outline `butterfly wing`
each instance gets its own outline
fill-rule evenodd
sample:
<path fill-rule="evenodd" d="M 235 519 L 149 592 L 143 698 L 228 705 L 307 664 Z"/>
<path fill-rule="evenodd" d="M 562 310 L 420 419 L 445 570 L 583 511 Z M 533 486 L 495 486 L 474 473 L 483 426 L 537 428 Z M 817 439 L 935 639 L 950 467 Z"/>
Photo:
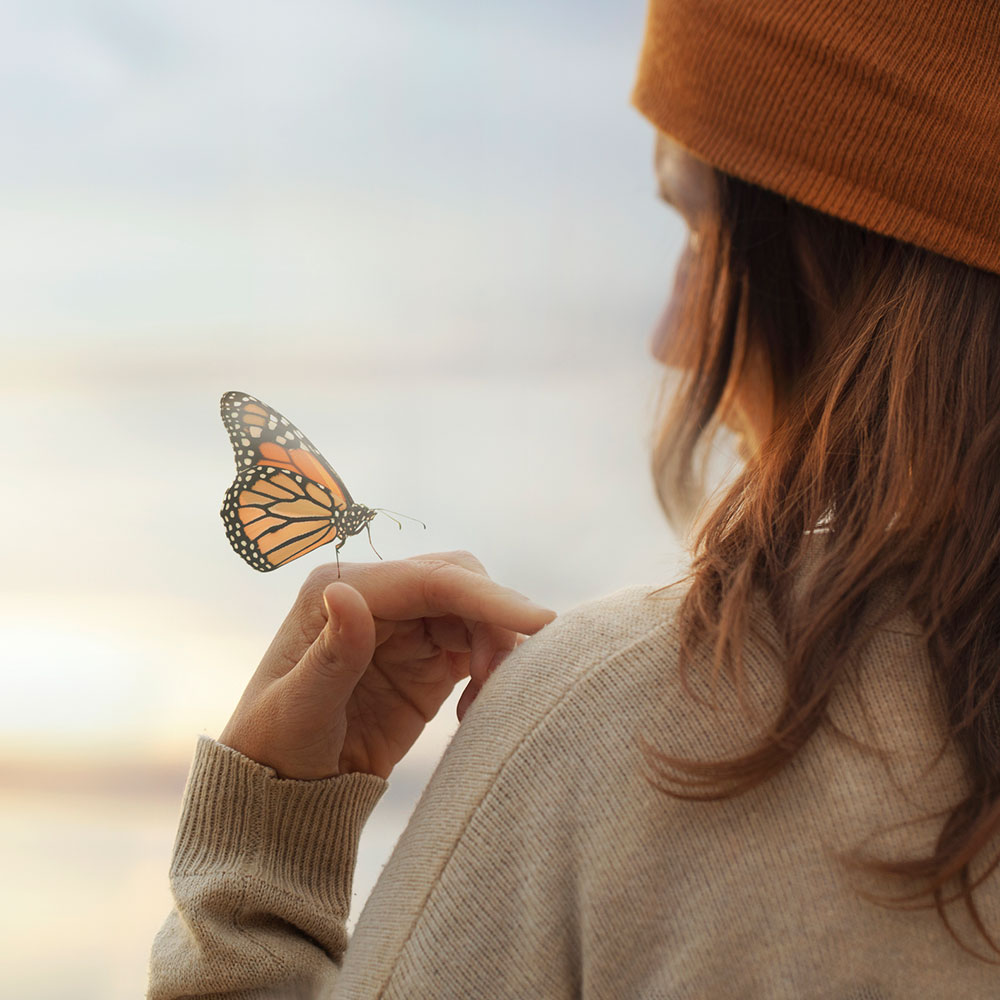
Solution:
<path fill-rule="evenodd" d="M 300 474 L 324 486 L 336 500 L 337 506 L 347 508 L 355 505 L 346 486 L 315 446 L 286 418 L 265 403 L 245 393 L 231 391 L 224 394 L 220 402 L 220 412 L 232 445 L 238 471 L 245 471 L 258 466 L 268 466 Z"/>
<path fill-rule="evenodd" d="M 231 546 L 249 564 L 259 571 L 266 572 L 338 538 L 336 511 L 339 499 L 322 484 L 285 469 L 272 466 L 258 466 L 239 473 L 227 491 L 221 512 Z"/>
<path fill-rule="evenodd" d="M 220 402 L 221 415 L 234 450 L 237 474 L 226 494 L 221 513 L 232 548 L 253 568 L 266 572 L 336 539 L 361 529 L 354 524 L 360 511 L 340 477 L 301 431 L 274 409 L 247 393 L 226 392 Z"/>

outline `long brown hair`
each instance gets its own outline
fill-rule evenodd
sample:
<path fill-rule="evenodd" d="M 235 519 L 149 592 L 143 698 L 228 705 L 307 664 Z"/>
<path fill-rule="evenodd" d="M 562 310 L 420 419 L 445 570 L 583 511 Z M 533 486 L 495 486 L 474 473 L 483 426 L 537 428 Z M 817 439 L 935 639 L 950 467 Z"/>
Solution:
<path fill-rule="evenodd" d="M 779 714 L 750 753 L 718 762 L 673 757 L 644 743 L 660 789 L 679 798 L 710 799 L 740 795 L 783 769 L 816 731 L 858 637 L 856 624 L 875 588 L 889 579 L 903 580 L 899 608 L 909 608 L 923 632 L 953 742 L 968 777 L 968 795 L 948 813 L 931 854 L 914 859 L 864 861 L 861 866 L 918 887 L 901 898 L 935 908 L 957 942 L 943 905 L 959 897 L 991 950 L 1000 952 L 976 909 L 972 892 L 1000 863 L 996 856 L 974 880 L 969 865 L 1000 830 L 1000 277 L 831 217 L 699 163 L 714 174 L 718 208 L 698 231 L 675 356 L 683 358 L 681 388 L 672 394 L 654 448 L 653 464 L 662 505 L 675 528 L 686 530 L 699 507 L 703 518 L 692 532 L 692 565 L 678 619 L 682 672 L 703 641 L 713 650 L 713 665 L 741 686 L 740 656 L 749 627 L 745 610 L 753 590 L 765 593 L 785 644 L 785 698 Z M 767 359 L 773 417 L 770 432 L 723 495 L 705 504 L 705 467 L 710 447 L 754 350 Z M 821 524 L 823 542 L 803 592 L 789 586 L 803 564 L 806 541 Z"/>

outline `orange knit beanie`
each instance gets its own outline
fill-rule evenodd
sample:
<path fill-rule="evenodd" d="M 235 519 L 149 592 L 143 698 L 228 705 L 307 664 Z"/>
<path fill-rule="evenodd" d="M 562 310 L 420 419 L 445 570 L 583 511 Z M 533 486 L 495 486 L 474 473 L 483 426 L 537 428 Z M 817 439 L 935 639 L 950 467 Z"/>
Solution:
<path fill-rule="evenodd" d="M 1000 273 L 1000 4 L 977 0 L 651 0 L 633 102 L 652 123 L 697 156 L 724 171 L 822 211 L 995 273 Z"/>

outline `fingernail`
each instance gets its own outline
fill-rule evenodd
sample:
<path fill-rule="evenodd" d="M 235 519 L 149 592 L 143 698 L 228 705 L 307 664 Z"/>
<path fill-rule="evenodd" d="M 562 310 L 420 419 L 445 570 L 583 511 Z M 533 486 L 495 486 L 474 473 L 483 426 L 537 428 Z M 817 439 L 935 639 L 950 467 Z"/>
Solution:
<path fill-rule="evenodd" d="M 537 603 L 526 596 L 515 591 L 520 600 L 538 610 L 554 616 L 557 615 L 555 611 Z"/>
<path fill-rule="evenodd" d="M 324 599 L 328 621 L 327 626 L 331 631 L 335 632 L 339 631 L 340 623 L 340 616 L 330 607 L 329 602 Z"/>

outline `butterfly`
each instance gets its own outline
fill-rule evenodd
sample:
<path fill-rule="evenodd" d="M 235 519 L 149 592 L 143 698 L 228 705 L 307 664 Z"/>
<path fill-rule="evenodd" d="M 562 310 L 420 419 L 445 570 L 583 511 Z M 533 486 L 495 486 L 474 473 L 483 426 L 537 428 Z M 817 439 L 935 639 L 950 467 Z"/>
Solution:
<path fill-rule="evenodd" d="M 246 393 L 231 391 L 221 396 L 220 413 L 234 450 L 237 473 L 226 494 L 220 513 L 232 548 L 252 567 L 265 573 L 335 540 L 339 571 L 339 551 L 348 537 L 367 529 L 371 540 L 369 524 L 379 511 L 354 502 L 346 486 L 315 446 L 285 417 L 258 399 Z"/>

